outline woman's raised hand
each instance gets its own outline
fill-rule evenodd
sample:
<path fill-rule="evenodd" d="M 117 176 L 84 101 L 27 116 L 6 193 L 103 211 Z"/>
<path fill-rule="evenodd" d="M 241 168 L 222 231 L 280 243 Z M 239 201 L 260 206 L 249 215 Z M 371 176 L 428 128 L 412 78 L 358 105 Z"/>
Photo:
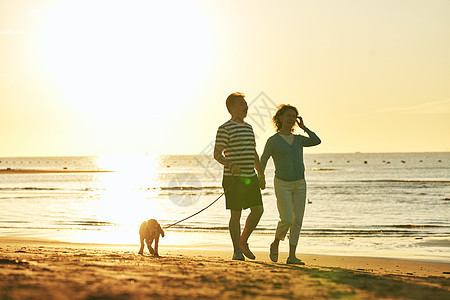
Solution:
<path fill-rule="evenodd" d="M 298 125 L 301 129 L 305 129 L 306 128 L 303 121 L 302 117 L 298 116 L 297 115 L 297 119 L 296 121 Z"/>

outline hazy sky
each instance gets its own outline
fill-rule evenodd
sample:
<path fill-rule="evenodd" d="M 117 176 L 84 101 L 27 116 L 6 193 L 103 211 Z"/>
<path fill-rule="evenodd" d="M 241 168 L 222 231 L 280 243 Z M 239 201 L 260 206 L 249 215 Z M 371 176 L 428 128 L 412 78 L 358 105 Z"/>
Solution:
<path fill-rule="evenodd" d="M 250 105 L 248 121 L 255 129 L 260 154 L 267 137 L 275 133 L 270 121 L 275 105 L 286 103 L 298 106 L 307 126 L 320 136 L 323 142 L 320 146 L 309 149 L 305 153 L 333 152 L 450 151 L 450 0 L 384 0 L 244 1 L 58 1 L 0 0 L 0 156 L 91 155 L 114 153 L 192 154 L 209 153 L 218 126 L 229 118 L 224 102 L 229 93 L 236 91 L 244 92 Z"/>

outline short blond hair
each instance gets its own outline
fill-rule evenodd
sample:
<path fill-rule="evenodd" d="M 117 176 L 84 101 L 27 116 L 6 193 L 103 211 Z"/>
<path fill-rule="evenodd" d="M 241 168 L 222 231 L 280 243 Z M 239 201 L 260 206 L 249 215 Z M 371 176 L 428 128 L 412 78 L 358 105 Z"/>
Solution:
<path fill-rule="evenodd" d="M 237 99 L 241 98 L 245 100 L 245 94 L 240 92 L 234 92 L 228 96 L 226 100 L 226 104 L 227 110 L 231 113 L 230 109 L 235 103 Z"/>

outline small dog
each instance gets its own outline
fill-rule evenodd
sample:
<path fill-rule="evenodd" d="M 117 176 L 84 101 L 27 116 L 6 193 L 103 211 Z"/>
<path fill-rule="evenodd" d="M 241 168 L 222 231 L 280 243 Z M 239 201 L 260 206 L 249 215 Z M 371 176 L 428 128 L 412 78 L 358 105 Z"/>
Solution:
<path fill-rule="evenodd" d="M 160 225 L 155 219 L 149 219 L 151 220 L 145 221 L 141 224 L 139 232 L 141 245 L 140 249 L 138 253 L 142 255 L 145 247 L 144 240 L 147 244 L 150 254 L 159 258 L 158 249 L 159 238 L 160 234 L 164 238 L 165 234 Z M 153 249 L 151 245 L 155 240 L 155 249 Z"/>

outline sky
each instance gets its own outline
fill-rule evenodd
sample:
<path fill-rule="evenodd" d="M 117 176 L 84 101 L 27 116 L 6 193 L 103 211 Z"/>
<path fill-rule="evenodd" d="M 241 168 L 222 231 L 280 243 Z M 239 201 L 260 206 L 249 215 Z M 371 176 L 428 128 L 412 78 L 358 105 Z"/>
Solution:
<path fill-rule="evenodd" d="M 0 156 L 53 156 L 139 153 L 164 154 L 210 154 L 218 126 L 230 119 L 225 104 L 226 97 L 234 91 L 245 92 L 250 111 L 246 121 L 252 125 L 257 137 L 257 151 L 261 154 L 267 138 L 275 132 L 271 120 L 277 105 L 290 104 L 298 107 L 306 125 L 322 139 L 322 145 L 309 149 L 305 153 L 450 151 L 450 0 L 390 0 L 229 1 L 100 1 L 0 0 Z"/>

